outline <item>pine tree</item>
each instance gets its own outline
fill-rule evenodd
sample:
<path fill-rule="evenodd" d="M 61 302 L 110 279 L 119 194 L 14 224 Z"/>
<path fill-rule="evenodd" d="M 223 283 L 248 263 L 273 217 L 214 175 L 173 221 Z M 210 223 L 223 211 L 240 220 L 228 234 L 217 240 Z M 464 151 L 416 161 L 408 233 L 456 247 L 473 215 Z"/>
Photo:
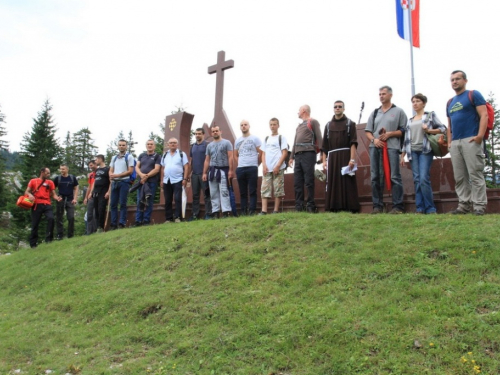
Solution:
<path fill-rule="evenodd" d="M 74 170 L 74 174 L 81 174 L 85 173 L 88 161 L 93 160 L 97 148 L 94 144 L 91 136 L 91 132 L 88 128 L 84 128 L 73 134 L 72 148 L 73 156 Z"/>
<path fill-rule="evenodd" d="M 494 94 L 490 91 L 487 101 L 491 104 L 494 109 L 495 117 L 494 125 L 489 137 L 486 141 L 486 145 L 488 156 L 485 164 L 484 174 L 489 187 L 498 187 L 500 184 L 500 111 L 497 107 L 495 100 Z"/>
<path fill-rule="evenodd" d="M 5 167 L 5 162 L 4 158 L 2 154 L 0 154 L 0 197 L 3 197 L 0 200 L 0 214 L 6 209 L 6 205 L 8 200 L 7 193 L 8 193 L 7 184 L 5 173 L 6 168 Z M 5 115 L 1 111 L 1 106 L 0 109 L 0 150 L 6 151 L 8 147 L 8 143 L 4 138 L 7 134 L 6 128 L 2 125 L 5 123 Z"/>
<path fill-rule="evenodd" d="M 75 163 L 74 150 L 73 144 L 69 130 L 66 135 L 65 139 L 63 143 L 64 154 L 63 159 L 63 163 L 67 165 L 71 172 L 75 167 Z"/>
<path fill-rule="evenodd" d="M 31 132 L 26 133 L 21 144 L 22 164 L 21 170 L 25 179 L 30 179 L 39 175 L 39 172 L 42 167 L 47 167 L 53 172 L 57 171 L 62 161 L 63 151 L 56 137 L 56 130 L 51 113 L 52 107 L 48 99 L 46 100 L 42 108 L 34 122 Z"/>
<path fill-rule="evenodd" d="M 109 165 L 111 162 L 112 157 L 118 153 L 118 141 L 121 139 L 125 139 L 125 137 L 123 133 L 123 131 L 120 131 L 117 137 L 112 141 L 108 144 L 105 157 L 106 159 L 106 163 Z"/>
<path fill-rule="evenodd" d="M 1 111 L 1 105 L 0 107 L 0 149 L 5 150 L 9 149 L 8 148 L 8 143 L 5 139 L 1 139 L 7 135 L 6 128 L 1 124 L 5 123 L 5 116 Z"/>
<path fill-rule="evenodd" d="M 132 131 L 129 131 L 128 140 L 127 138 L 128 146 L 128 150 L 127 152 L 131 154 L 136 158 L 137 156 L 135 152 L 135 144 L 138 142 L 134 142 L 133 137 Z"/>

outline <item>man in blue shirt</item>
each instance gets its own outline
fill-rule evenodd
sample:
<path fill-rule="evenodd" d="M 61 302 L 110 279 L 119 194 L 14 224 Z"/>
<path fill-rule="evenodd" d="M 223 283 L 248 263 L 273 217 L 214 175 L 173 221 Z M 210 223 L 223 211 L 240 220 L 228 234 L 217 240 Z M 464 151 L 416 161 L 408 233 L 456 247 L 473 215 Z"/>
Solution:
<path fill-rule="evenodd" d="M 467 80 L 466 75 L 463 71 L 457 70 L 451 73 L 451 85 L 457 96 L 452 98 L 447 107 L 448 125 L 447 134 L 455 181 L 455 188 L 459 201 L 458 207 L 450 213 L 455 214 L 465 214 L 473 211 L 475 215 L 484 215 L 487 203 L 486 185 L 483 173 L 485 156 L 483 150 L 483 139 L 487 126 L 488 118 L 485 98 L 477 91 L 470 92 L 466 88 Z"/>
<path fill-rule="evenodd" d="M 78 182 L 75 176 L 69 174 L 69 169 L 67 165 L 63 164 L 60 167 L 61 175 L 56 177 L 54 181 L 53 180 L 55 186 L 58 190 L 58 194 L 61 199 L 57 202 L 56 215 L 56 225 L 57 231 L 56 240 L 62 240 L 63 236 L 63 221 L 64 211 L 66 211 L 68 222 L 68 226 L 67 237 L 70 238 L 74 236 L 74 222 L 75 206 L 77 202 L 78 192 Z"/>
<path fill-rule="evenodd" d="M 185 153 L 178 149 L 178 140 L 175 138 L 170 138 L 168 144 L 169 150 L 165 152 L 161 160 L 161 179 L 163 183 L 162 185 L 165 201 L 165 223 L 175 222 L 180 224 L 182 215 L 182 190 L 187 182 L 189 170 L 189 162 Z M 175 202 L 175 216 L 173 215 L 172 204 L 173 198 Z"/>
<path fill-rule="evenodd" d="M 200 207 L 200 191 L 202 190 L 204 195 L 205 211 L 205 219 L 210 218 L 210 214 L 212 210 L 210 196 L 210 192 L 208 188 L 208 182 L 202 180 L 203 174 L 203 170 L 206 154 L 206 150 L 208 143 L 204 139 L 204 128 L 197 128 L 195 131 L 195 136 L 196 142 L 191 146 L 190 155 L 190 162 L 191 178 L 190 176 L 193 197 L 192 208 L 192 216 L 188 221 L 196 220 L 198 218 Z"/>

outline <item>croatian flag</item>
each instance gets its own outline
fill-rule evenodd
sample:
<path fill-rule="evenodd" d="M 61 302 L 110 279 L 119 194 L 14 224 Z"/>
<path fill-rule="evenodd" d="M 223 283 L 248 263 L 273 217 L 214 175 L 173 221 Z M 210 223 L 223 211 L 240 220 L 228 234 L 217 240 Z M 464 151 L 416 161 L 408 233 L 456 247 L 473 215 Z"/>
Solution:
<path fill-rule="evenodd" d="M 419 33 L 419 4 L 420 0 L 395 0 L 396 2 L 397 24 L 397 28 L 399 36 L 404 39 L 410 41 L 410 26 L 408 10 L 408 6 L 411 6 L 411 15 L 413 46 L 420 48 Z"/>

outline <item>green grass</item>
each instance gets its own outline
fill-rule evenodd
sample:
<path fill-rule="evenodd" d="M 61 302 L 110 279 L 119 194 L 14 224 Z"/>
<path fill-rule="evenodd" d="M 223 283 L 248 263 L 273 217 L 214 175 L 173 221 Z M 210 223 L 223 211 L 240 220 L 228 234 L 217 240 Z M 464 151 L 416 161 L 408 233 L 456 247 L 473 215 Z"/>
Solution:
<path fill-rule="evenodd" d="M 482 374 L 500 374 L 500 239 L 498 235 L 498 216 L 403 215 L 297 214 L 284 214 L 144 227 L 75 238 L 0 257 L 0 374 L 9 374 L 20 368 L 24 374 L 43 374 L 48 368 L 56 374 L 287 374 L 475 374 L 474 366 L 479 366 Z"/>

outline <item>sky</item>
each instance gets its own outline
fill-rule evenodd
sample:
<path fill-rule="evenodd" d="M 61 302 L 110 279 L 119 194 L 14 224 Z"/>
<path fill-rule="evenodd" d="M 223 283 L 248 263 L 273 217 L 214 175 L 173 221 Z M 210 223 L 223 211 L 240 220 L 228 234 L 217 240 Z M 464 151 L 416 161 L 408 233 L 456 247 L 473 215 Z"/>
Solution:
<path fill-rule="evenodd" d="M 320 1 L 272 0 L 151 1 L 107 0 L 0 0 L 0 107 L 6 118 L 7 139 L 11 151 L 19 151 L 22 138 L 33 127 L 33 121 L 46 99 L 51 101 L 58 138 L 62 141 L 67 135 L 88 126 L 101 154 L 121 130 L 126 134 L 131 130 L 141 152 L 150 132 L 160 133 L 159 124 L 178 106 L 195 115 L 193 129 L 213 120 L 215 99 L 215 75 L 207 74 L 207 68 L 216 63 L 218 51 L 225 50 L 227 59 L 234 59 L 235 67 L 225 72 L 224 108 L 236 135 L 240 135 L 239 124 L 244 118 L 250 122 L 252 133 L 264 139 L 269 133 L 269 119 L 276 116 L 280 121 L 280 131 L 291 143 L 298 123 L 297 112 L 301 105 L 310 104 L 313 116 L 323 127 L 333 116 L 333 102 L 340 99 L 345 102 L 347 116 L 358 122 L 362 101 L 366 105 L 360 122 L 366 122 L 370 113 L 379 106 L 378 88 L 386 84 L 393 88 L 393 102 L 411 115 L 410 45 L 397 35 L 395 0 Z M 433 110 L 444 121 L 446 101 L 454 95 L 449 81 L 451 71 L 458 69 L 466 71 L 469 80 L 467 88 L 478 90 L 486 97 L 491 92 L 500 97 L 500 81 L 494 70 L 500 33 L 498 22 L 500 0 L 422 0 L 420 4 L 420 49 L 414 48 L 415 88 L 429 98 L 426 109 Z"/>

